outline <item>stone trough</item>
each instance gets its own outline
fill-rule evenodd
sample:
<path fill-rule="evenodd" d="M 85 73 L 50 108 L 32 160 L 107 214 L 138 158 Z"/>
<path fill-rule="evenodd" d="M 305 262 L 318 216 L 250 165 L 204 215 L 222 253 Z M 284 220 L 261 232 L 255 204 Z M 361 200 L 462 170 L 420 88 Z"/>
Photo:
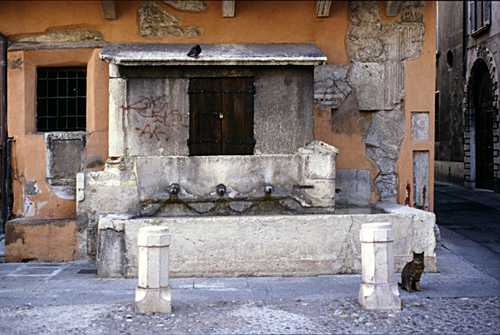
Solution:
<path fill-rule="evenodd" d="M 109 215 L 100 217 L 98 225 L 98 250 L 97 257 L 98 275 L 105 277 L 133 277 L 137 275 L 137 236 L 139 228 L 150 225 L 167 226 L 172 237 L 170 248 L 170 275 L 174 277 L 197 276 L 205 277 L 228 276 L 298 276 L 349 273 L 359 273 L 361 269 L 359 231 L 363 223 L 374 222 L 391 222 L 394 230 L 394 250 L 396 271 L 400 271 L 406 262 L 410 260 L 412 251 L 425 253 L 426 271 L 437 271 L 436 261 L 437 233 L 434 214 L 416 209 L 398 205 L 380 203 L 376 206 L 380 213 L 350 214 L 320 214 L 184 217 L 131 218 L 124 215 Z"/>

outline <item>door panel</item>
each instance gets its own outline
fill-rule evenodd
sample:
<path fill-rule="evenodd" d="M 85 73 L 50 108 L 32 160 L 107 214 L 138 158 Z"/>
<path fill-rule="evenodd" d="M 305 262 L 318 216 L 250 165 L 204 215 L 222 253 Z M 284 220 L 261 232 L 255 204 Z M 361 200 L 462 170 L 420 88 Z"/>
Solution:
<path fill-rule="evenodd" d="M 255 143 L 253 135 L 253 105 L 254 87 L 252 78 L 192 78 L 190 82 L 189 92 L 190 96 L 190 138 L 189 143 L 190 155 L 242 155 L 253 154 Z"/>
<path fill-rule="evenodd" d="M 494 190 L 494 170 L 493 147 L 493 123 L 494 113 L 493 102 L 491 98 L 491 81 L 488 76 L 484 74 L 480 84 L 479 97 L 476 107 L 475 114 L 475 118 L 476 124 L 475 128 L 476 134 L 476 187 Z"/>

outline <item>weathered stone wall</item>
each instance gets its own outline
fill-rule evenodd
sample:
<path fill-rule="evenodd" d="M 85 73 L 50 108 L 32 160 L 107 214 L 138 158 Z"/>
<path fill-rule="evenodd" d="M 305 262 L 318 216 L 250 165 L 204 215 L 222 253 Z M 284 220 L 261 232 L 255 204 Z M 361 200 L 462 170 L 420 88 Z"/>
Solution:
<path fill-rule="evenodd" d="M 350 2 L 350 27 L 347 37 L 347 48 L 351 61 L 351 65 L 326 65 L 315 68 L 315 99 L 316 107 L 321 110 L 332 109 L 332 130 L 336 132 L 345 132 L 346 125 L 350 125 L 351 131 L 358 131 L 362 133 L 367 158 L 373 163 L 378 171 L 374 181 L 373 190 L 381 200 L 397 201 L 399 182 L 397 164 L 400 155 L 401 145 L 405 135 L 404 84 L 404 73 L 405 61 L 420 56 L 423 46 L 424 35 L 423 14 L 423 4 L 417 1 L 406 1 L 401 4 L 398 20 L 386 21 L 380 17 L 379 2 Z M 355 176 L 368 170 L 359 170 L 352 173 L 342 173 L 338 185 L 356 185 L 355 189 L 371 189 L 372 185 L 366 183 L 366 179 L 358 180 Z M 349 204 L 373 201 L 371 197 L 350 196 L 347 188 L 339 191 L 344 197 L 342 201 Z"/>

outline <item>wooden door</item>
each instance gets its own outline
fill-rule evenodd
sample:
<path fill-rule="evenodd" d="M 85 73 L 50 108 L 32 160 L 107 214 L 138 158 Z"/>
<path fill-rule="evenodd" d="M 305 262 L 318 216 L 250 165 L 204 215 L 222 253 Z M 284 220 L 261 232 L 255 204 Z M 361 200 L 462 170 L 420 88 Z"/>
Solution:
<path fill-rule="evenodd" d="M 253 109 L 254 87 L 252 78 L 192 78 L 190 82 L 189 94 L 190 98 L 190 134 L 189 145 L 190 155 L 246 155 L 253 154 L 255 144 L 253 124 Z"/>
<path fill-rule="evenodd" d="M 491 93 L 491 81 L 488 75 L 483 75 L 480 81 L 479 92 L 479 96 L 476 102 L 475 115 L 476 149 L 476 188 L 494 189 L 494 181 L 493 136 L 493 128 L 494 114 L 495 110 L 493 104 Z"/>

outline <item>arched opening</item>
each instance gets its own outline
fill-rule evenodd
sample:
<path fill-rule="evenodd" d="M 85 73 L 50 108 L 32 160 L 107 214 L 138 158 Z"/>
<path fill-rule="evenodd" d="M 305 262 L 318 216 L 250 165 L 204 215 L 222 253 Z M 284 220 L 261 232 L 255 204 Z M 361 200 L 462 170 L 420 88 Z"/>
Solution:
<path fill-rule="evenodd" d="M 482 59 L 478 59 L 473 66 L 471 71 L 470 94 L 469 98 L 472 106 L 472 121 L 474 125 L 475 153 L 475 180 L 476 188 L 490 189 L 495 190 L 494 161 L 494 141 L 493 128 L 496 109 L 494 105 L 493 92 L 493 83 L 490 76 L 487 65 Z"/>

